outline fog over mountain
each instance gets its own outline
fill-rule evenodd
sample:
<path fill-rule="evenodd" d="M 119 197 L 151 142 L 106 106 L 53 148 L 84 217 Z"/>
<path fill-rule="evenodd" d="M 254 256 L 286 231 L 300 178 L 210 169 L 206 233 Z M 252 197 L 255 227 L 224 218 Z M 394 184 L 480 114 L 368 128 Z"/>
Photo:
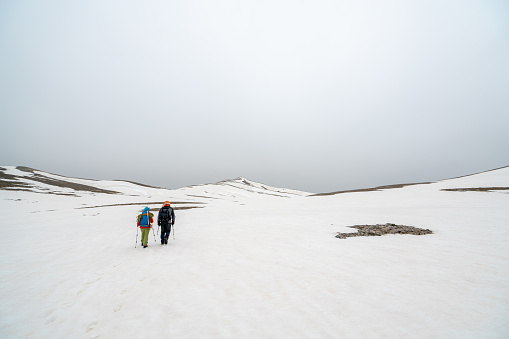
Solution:
<path fill-rule="evenodd" d="M 241 177 L 275 186 L 317 193 L 411 182 L 433 181 L 505 166 L 509 163 L 509 95 L 509 3 L 502 1 L 417 0 L 412 2 L 363 0 L 354 2 L 338 1 L 213 1 L 192 0 L 184 2 L 94 1 L 78 2 L 0 1 L 0 111 L 4 128 L 0 136 L 0 159 L 5 165 L 22 165 L 72 177 L 130 180 L 161 187 L 174 188 Z"/>

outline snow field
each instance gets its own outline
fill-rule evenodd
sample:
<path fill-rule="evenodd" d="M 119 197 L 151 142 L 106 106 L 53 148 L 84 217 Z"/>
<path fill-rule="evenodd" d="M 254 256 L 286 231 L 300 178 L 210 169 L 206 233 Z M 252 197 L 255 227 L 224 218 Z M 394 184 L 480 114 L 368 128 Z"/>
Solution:
<path fill-rule="evenodd" d="M 75 207 L 148 200 L 161 201 L 168 192 L 150 192 L 150 196 L 128 197 L 96 194 L 71 197 L 23 192 L 0 192 L 3 212 L 0 268 L 0 333 L 1 337 L 76 338 L 143 338 L 158 337 L 201 338 L 501 338 L 509 335 L 509 227 L 509 194 L 490 192 L 443 192 L 444 182 L 390 190 L 319 197 L 296 196 L 287 198 L 248 193 L 207 186 L 171 191 L 172 199 L 185 199 L 187 193 L 205 196 L 206 207 L 176 211 L 175 242 L 172 235 L 166 247 L 154 242 L 153 232 L 149 237 L 149 247 L 145 249 L 135 245 L 136 236 L 135 217 L 144 206 L 118 206 L 83 209 Z M 348 225 L 388 222 L 432 229 L 434 234 L 425 236 L 397 235 L 335 239 L 336 232 L 356 231 Z M 505 180 L 505 171 L 491 172 L 489 185 Z M 470 187 L 473 177 L 456 179 L 455 187 Z"/>

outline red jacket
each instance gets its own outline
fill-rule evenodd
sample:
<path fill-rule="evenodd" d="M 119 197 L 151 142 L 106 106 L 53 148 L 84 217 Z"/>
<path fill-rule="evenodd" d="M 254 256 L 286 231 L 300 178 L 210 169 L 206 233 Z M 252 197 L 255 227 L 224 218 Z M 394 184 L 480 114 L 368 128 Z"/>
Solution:
<path fill-rule="evenodd" d="M 137 226 L 141 226 L 139 227 L 143 229 L 146 228 L 150 228 L 152 223 L 153 223 L 153 213 L 149 212 L 148 211 L 149 219 L 149 223 L 147 223 L 147 213 L 145 210 L 145 212 L 137 216 Z"/>

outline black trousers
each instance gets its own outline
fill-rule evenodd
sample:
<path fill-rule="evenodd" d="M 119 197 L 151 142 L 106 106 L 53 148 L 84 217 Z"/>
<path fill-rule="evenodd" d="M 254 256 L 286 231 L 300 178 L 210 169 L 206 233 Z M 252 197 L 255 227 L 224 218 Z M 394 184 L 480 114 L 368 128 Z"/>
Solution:
<path fill-rule="evenodd" d="M 173 225 L 169 222 L 162 222 L 161 225 L 161 239 L 166 239 L 168 238 L 171 231 L 171 226 Z"/>

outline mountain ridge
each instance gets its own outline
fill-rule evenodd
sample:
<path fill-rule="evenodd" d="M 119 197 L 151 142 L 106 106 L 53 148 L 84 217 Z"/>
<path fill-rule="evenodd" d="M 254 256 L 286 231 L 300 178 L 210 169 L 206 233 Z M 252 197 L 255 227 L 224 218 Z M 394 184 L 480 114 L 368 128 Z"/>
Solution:
<path fill-rule="evenodd" d="M 436 183 L 446 183 L 458 179 L 471 177 L 494 171 L 508 169 L 509 165 L 481 172 L 430 182 L 422 182 L 385 185 L 374 187 L 318 193 L 312 193 L 284 188 L 278 188 L 254 181 L 241 176 L 231 179 L 226 179 L 213 183 L 192 185 L 172 190 L 127 180 L 103 180 L 69 177 L 40 170 L 25 166 L 0 166 L 0 190 L 21 191 L 29 191 L 37 193 L 68 195 L 74 195 L 78 192 L 86 192 L 94 194 L 128 194 L 119 189 L 100 187 L 107 183 L 117 183 L 121 185 L 130 184 L 141 188 L 158 189 L 171 191 L 188 190 L 198 187 L 221 186 L 225 189 L 236 189 L 245 191 L 249 193 L 265 194 L 283 197 L 294 196 L 307 196 L 311 197 L 337 195 L 337 194 L 367 192 L 400 188 L 417 185 L 426 185 Z M 447 187 L 443 190 L 454 191 L 489 191 L 480 187 Z M 508 188 L 491 185 L 492 189 L 504 190 Z"/>

